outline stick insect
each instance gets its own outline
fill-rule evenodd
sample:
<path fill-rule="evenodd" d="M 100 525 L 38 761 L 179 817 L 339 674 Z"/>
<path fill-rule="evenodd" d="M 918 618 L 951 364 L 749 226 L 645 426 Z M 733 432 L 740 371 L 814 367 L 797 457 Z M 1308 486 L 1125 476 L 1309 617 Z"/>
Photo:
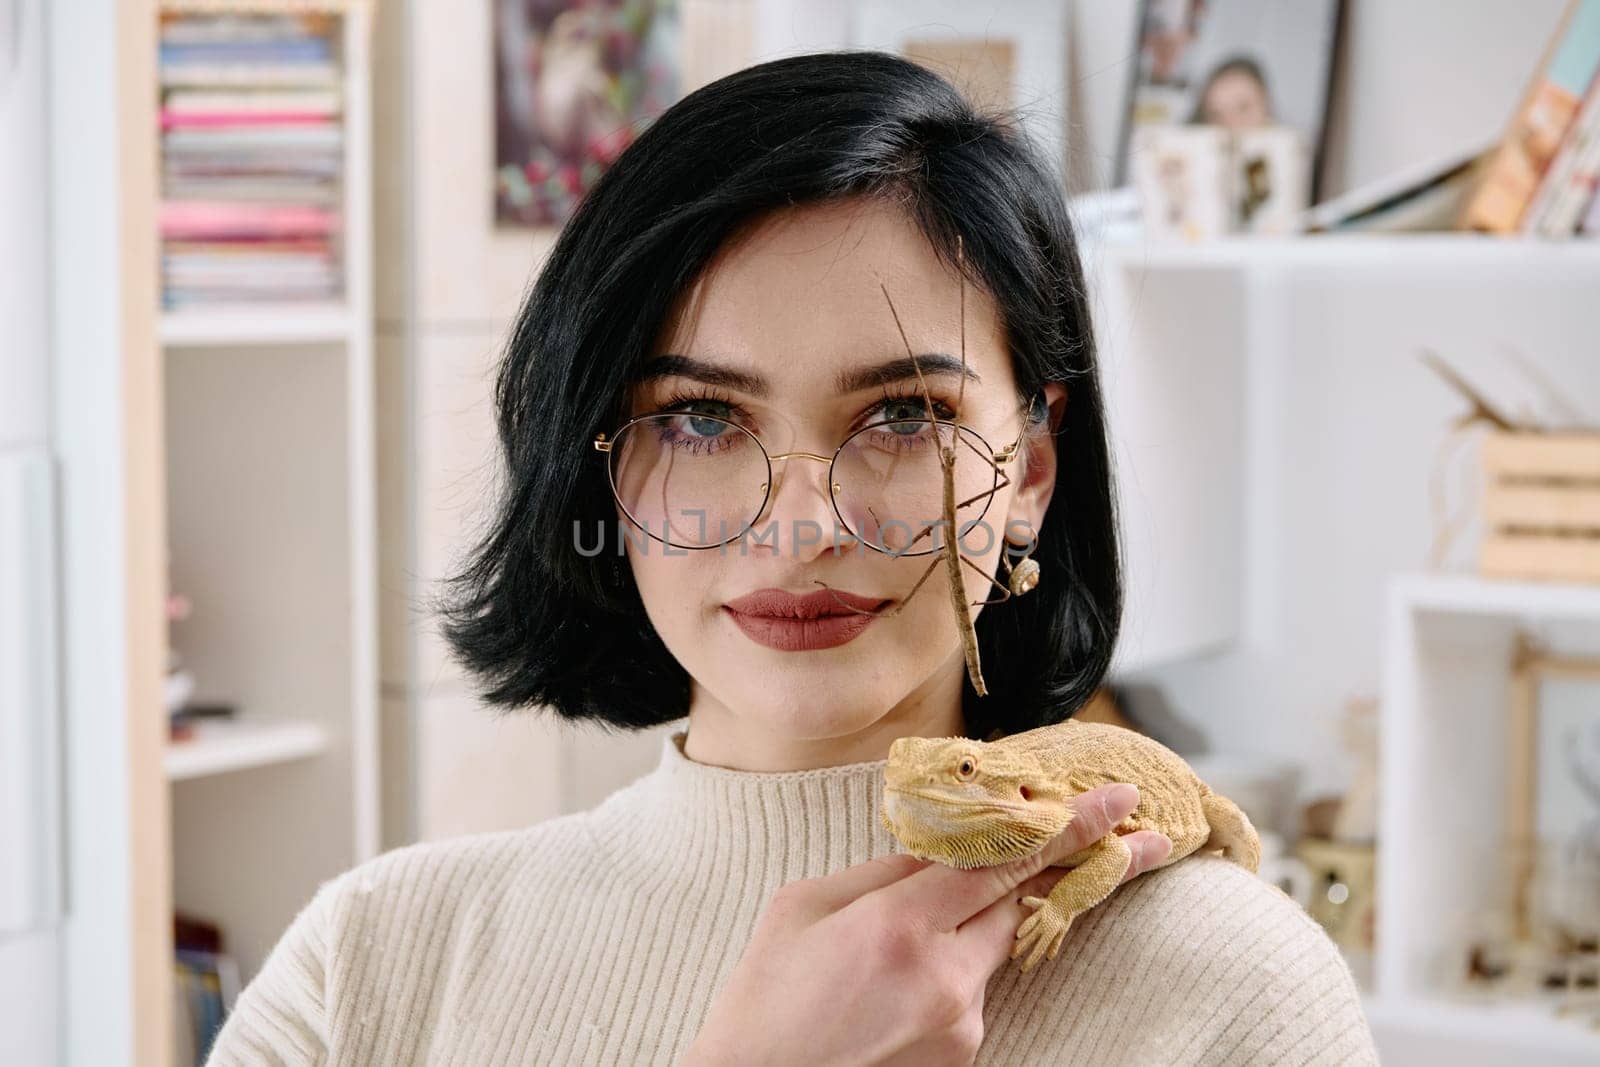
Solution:
<path fill-rule="evenodd" d="M 957 527 L 957 511 L 1011 484 L 1003 466 L 1015 458 L 1017 444 L 1008 445 L 1000 454 L 978 453 L 996 472 L 1000 480 L 994 487 L 960 502 L 956 500 L 955 482 L 956 448 L 971 447 L 956 429 L 963 412 L 966 360 L 965 337 L 965 273 L 960 268 L 960 358 L 963 372 L 958 387 L 954 424 L 933 419 L 933 401 L 919 363 L 886 287 L 879 283 L 908 356 L 916 372 L 928 422 L 932 426 L 949 425 L 949 444 L 941 443 L 937 451 L 942 475 L 942 517 L 912 538 L 907 548 L 940 527 L 950 531 L 939 551 L 908 594 L 892 610 L 870 611 L 848 605 L 835 593 L 834 600 L 851 612 L 889 618 L 899 614 L 943 562 L 949 580 L 951 601 L 963 647 L 967 673 L 978 696 L 987 696 L 975 629 L 967 607 L 1000 603 L 1014 595 L 1010 588 L 996 580 L 960 551 L 962 531 Z M 1004 594 L 997 599 L 969 603 L 962 565 L 967 565 Z M 957 244 L 958 266 L 965 266 L 960 237 Z M 814 583 L 829 588 L 822 580 Z"/>

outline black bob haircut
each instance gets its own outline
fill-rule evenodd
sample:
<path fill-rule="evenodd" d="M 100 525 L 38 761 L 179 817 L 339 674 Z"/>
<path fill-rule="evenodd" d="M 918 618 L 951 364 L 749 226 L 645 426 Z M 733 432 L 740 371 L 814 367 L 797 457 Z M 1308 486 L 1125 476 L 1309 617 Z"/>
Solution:
<path fill-rule="evenodd" d="M 676 301 L 740 224 L 786 206 L 851 197 L 884 197 L 906 209 L 941 258 L 995 298 L 1011 344 L 1020 405 L 1047 382 L 1064 382 L 1068 396 L 1056 435 L 1058 480 L 1033 551 L 1043 576 L 1035 591 L 985 608 L 975 623 L 989 695 L 980 699 L 966 680 L 963 707 L 967 737 L 984 738 L 1058 722 L 1074 713 L 1104 680 L 1120 624 L 1122 591 L 1111 468 L 1083 270 L 1059 180 L 1009 119 L 977 113 L 951 83 L 907 59 L 871 50 L 791 56 L 740 70 L 687 95 L 652 122 L 590 189 L 558 237 L 507 340 L 494 390 L 504 477 L 492 517 L 435 604 L 449 648 L 474 679 L 481 698 L 500 711 L 544 705 L 560 716 L 621 729 L 649 728 L 687 715 L 691 681 L 650 624 L 629 567 L 611 550 L 589 558 L 577 551 L 573 531 L 614 528 L 618 517 L 602 455 L 589 442 L 620 423 L 627 391 Z M 1050 431 L 1041 405 L 1030 433 Z"/>

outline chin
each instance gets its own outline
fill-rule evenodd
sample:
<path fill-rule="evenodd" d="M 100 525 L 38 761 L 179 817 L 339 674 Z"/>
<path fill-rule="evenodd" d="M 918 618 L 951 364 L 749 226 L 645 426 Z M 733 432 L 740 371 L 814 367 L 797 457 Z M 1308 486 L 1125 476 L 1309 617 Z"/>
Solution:
<path fill-rule="evenodd" d="M 844 703 L 829 699 L 826 694 L 837 693 L 842 686 L 836 687 L 814 673 L 809 673 L 791 683 L 783 676 L 771 676 L 733 686 L 728 691 L 737 695 L 728 705 L 738 710 L 741 717 L 763 722 L 770 728 L 794 738 L 810 740 L 843 737 L 865 730 L 881 718 L 890 704 L 874 709 L 857 702 Z"/>

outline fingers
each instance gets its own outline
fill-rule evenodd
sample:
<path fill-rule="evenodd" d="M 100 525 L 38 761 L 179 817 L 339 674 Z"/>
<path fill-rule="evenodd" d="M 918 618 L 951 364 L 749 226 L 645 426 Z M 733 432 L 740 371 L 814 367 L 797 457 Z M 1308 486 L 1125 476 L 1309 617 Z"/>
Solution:
<path fill-rule="evenodd" d="M 1108 833 L 1138 805 L 1138 788 L 1124 783 L 1113 783 L 1080 794 L 1069 802 L 1075 813 L 1065 830 L 1033 856 L 992 867 L 961 871 L 936 862 L 872 893 L 874 901 L 922 925 L 924 929 L 952 930 L 1013 890 L 1018 883 L 1095 842 Z"/>
<path fill-rule="evenodd" d="M 1153 831 L 1138 831 L 1125 836 L 1124 840 L 1132 852 L 1132 858 L 1120 884 L 1126 884 L 1140 874 L 1158 866 L 1167 859 L 1172 849 L 1172 841 L 1163 834 Z"/>
<path fill-rule="evenodd" d="M 1061 867 L 1050 867 L 1022 882 L 1011 892 L 997 900 L 959 927 L 954 933 L 955 951 L 969 960 L 987 976 L 1009 959 L 1015 942 L 1017 928 L 1035 910 L 1020 903 L 1024 896 L 1046 897 L 1068 870 Z M 1131 855 L 1122 884 L 1159 865 L 1170 855 L 1172 843 L 1165 835 L 1152 831 L 1140 831 L 1124 836 Z"/>
<path fill-rule="evenodd" d="M 906 854 L 892 854 L 882 856 L 807 882 L 808 891 L 821 912 L 830 913 L 846 906 L 862 896 L 896 882 L 929 866 L 931 861 L 921 860 Z"/>

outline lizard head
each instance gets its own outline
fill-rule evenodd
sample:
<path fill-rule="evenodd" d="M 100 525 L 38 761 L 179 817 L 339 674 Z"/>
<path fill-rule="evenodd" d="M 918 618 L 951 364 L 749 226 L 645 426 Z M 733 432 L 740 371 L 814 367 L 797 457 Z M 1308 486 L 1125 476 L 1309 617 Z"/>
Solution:
<path fill-rule="evenodd" d="M 886 767 L 882 822 L 912 855 L 960 868 L 987 867 L 1031 855 L 1065 829 L 1072 816 L 1067 795 L 1045 775 L 1033 755 L 1005 745 L 962 738 L 901 737 L 891 743 Z"/>

